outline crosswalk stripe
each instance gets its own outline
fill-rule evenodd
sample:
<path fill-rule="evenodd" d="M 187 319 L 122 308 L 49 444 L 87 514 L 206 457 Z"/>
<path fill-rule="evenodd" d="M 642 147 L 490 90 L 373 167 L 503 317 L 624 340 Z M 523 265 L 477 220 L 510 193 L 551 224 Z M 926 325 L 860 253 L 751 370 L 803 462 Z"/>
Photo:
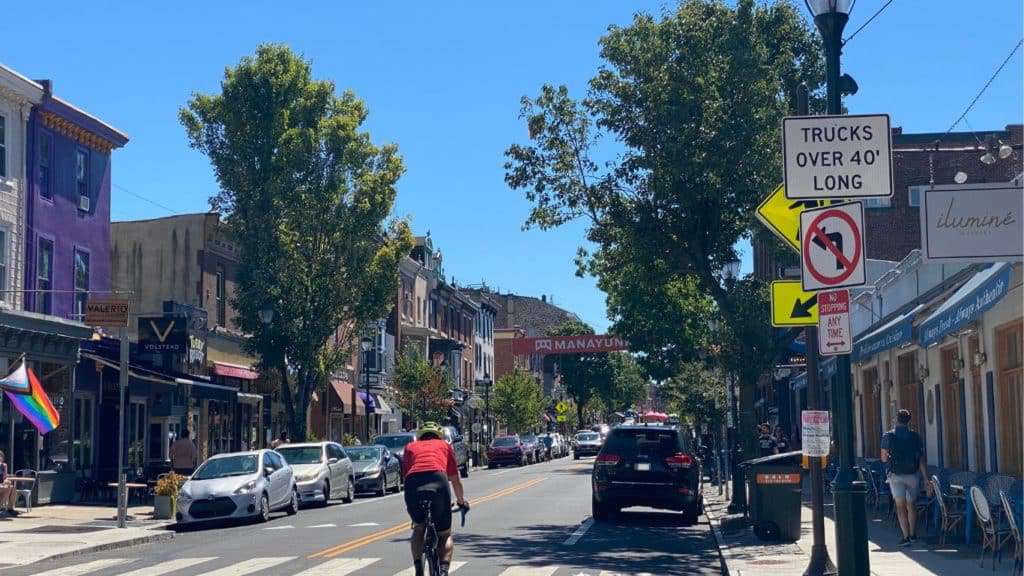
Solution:
<path fill-rule="evenodd" d="M 254 558 L 244 561 L 209 572 L 205 572 L 203 576 L 242 576 L 270 568 L 274 566 L 296 559 L 293 555 L 292 557 L 270 557 Z"/>
<path fill-rule="evenodd" d="M 324 562 L 306 570 L 298 573 L 292 576 L 345 576 L 379 561 L 379 558 L 339 558 Z"/>
<path fill-rule="evenodd" d="M 131 559 L 117 558 L 108 558 L 62 567 L 36 574 L 35 576 L 78 576 L 87 574 L 96 571 L 123 564 L 128 563 Z"/>
<path fill-rule="evenodd" d="M 533 567 L 525 566 L 511 566 L 504 571 L 498 576 L 551 576 L 559 568 L 556 566 Z"/>
<path fill-rule="evenodd" d="M 450 563 L 449 573 L 454 572 L 466 564 L 466 562 L 462 561 L 454 561 Z M 396 576 L 415 576 L 415 571 L 413 567 L 410 567 L 394 575 Z"/>
<path fill-rule="evenodd" d="M 170 560 L 162 563 L 142 568 L 119 575 L 121 576 L 158 576 L 210 561 L 215 560 L 217 557 L 207 557 L 205 558 L 182 558 Z"/>

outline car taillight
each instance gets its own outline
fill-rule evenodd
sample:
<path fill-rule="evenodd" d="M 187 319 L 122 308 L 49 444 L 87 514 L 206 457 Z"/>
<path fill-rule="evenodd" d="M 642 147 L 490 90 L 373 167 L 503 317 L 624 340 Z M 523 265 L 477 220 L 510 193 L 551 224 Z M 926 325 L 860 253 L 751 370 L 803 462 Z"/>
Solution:
<path fill-rule="evenodd" d="M 618 455 L 612 454 L 601 454 L 596 458 L 595 463 L 597 465 L 617 465 L 620 459 Z"/>
<path fill-rule="evenodd" d="M 695 463 L 691 456 L 684 454 L 676 454 L 665 459 L 665 462 L 668 467 L 674 469 L 684 469 L 689 468 Z"/>

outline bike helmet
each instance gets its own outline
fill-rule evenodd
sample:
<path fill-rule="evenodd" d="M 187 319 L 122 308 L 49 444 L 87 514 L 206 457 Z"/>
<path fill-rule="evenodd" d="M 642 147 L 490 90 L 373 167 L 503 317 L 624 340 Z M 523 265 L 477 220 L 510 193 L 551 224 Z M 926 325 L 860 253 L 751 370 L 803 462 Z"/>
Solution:
<path fill-rule="evenodd" d="M 428 436 L 432 435 L 438 439 L 444 439 L 444 433 L 442 427 L 435 422 L 429 421 L 419 427 L 416 433 L 417 440 L 423 440 Z"/>

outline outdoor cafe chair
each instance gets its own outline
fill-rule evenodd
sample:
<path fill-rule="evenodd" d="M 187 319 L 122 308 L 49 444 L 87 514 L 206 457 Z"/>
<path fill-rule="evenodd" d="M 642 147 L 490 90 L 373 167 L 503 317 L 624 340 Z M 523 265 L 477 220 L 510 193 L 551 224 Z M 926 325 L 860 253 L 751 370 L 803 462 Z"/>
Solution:
<path fill-rule="evenodd" d="M 1005 517 L 1006 517 L 1012 539 L 1014 543 L 1014 569 L 1015 573 L 1019 573 L 1024 566 L 1024 544 L 1022 544 L 1022 537 L 1020 528 L 1018 524 L 1016 512 L 1012 502 L 1008 498 L 1005 492 L 1000 491 L 1000 497 Z M 1001 550 L 1000 552 L 1000 561 L 1001 559 Z"/>
<path fill-rule="evenodd" d="M 940 531 L 940 545 L 945 545 L 947 535 L 955 530 L 963 524 L 964 518 L 963 512 L 950 508 L 947 503 L 937 476 L 933 476 L 931 480 L 933 489 L 934 499 L 939 508 L 941 523 L 939 527 Z"/>
<path fill-rule="evenodd" d="M 24 501 L 26 512 L 32 512 L 32 498 L 33 486 L 31 483 L 26 490 L 25 488 L 16 487 L 16 493 L 15 506 L 17 503 L 17 499 L 20 498 Z M 14 476 L 25 478 L 36 478 L 37 474 L 35 470 L 29 469 L 21 469 L 15 472 Z"/>
<path fill-rule="evenodd" d="M 1012 537 L 1008 528 L 1000 528 L 993 517 L 988 501 L 980 487 L 973 485 L 970 489 L 972 503 L 977 521 L 981 529 L 980 566 L 984 566 L 985 551 L 992 550 L 992 565 L 994 571 L 998 551 L 1006 541 Z"/>

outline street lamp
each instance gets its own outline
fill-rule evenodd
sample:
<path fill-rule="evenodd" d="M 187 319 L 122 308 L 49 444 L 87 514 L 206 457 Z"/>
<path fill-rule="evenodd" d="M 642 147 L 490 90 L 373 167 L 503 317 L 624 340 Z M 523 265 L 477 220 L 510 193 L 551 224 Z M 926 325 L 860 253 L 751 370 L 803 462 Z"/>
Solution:
<path fill-rule="evenodd" d="M 362 358 L 364 376 L 365 380 L 364 417 L 364 429 L 366 442 L 370 441 L 370 421 L 369 406 L 370 400 L 369 355 L 371 349 L 373 345 L 373 339 L 364 336 L 361 340 L 361 348 L 363 353 Z"/>
<path fill-rule="evenodd" d="M 842 576 L 867 576 L 869 572 L 866 513 L 865 509 L 866 485 L 855 477 L 853 467 L 855 460 L 855 435 L 850 355 L 838 355 L 832 397 L 835 419 L 835 442 L 838 464 L 838 473 L 833 484 L 838 572 Z M 840 58 L 842 46 L 842 33 L 856 0 L 804 0 L 823 38 L 826 62 L 827 115 L 842 115 L 842 78 L 840 74 Z"/>

